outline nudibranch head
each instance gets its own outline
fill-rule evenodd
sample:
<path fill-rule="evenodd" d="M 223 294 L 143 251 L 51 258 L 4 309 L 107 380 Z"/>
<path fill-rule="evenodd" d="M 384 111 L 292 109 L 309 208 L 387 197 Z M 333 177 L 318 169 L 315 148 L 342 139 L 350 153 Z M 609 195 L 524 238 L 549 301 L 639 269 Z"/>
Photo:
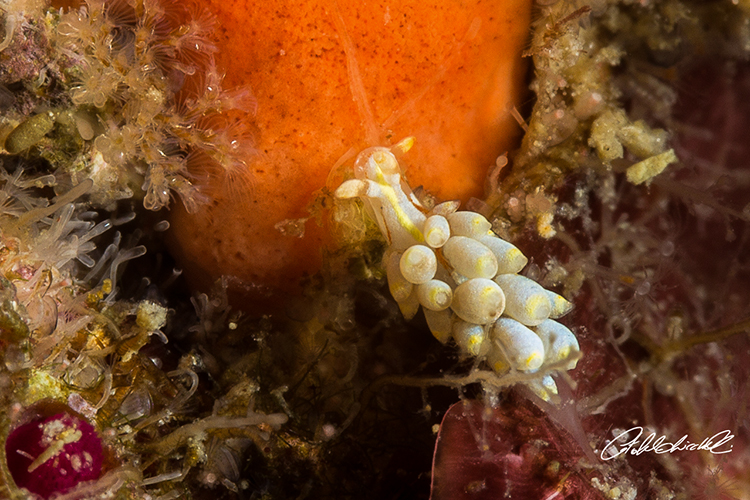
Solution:
<path fill-rule="evenodd" d="M 399 165 L 395 157 L 389 149 L 381 147 L 375 147 L 364 150 L 358 157 L 354 165 L 355 176 L 359 179 L 367 179 L 376 180 L 380 177 L 386 182 L 393 182 L 393 176 L 396 175 L 400 176 L 401 174 Z"/>
<path fill-rule="evenodd" d="M 430 211 L 421 205 L 403 179 L 395 153 L 408 151 L 413 141 L 407 138 L 391 150 L 381 147 L 369 148 L 361 153 L 355 163 L 355 179 L 344 182 L 335 192 L 337 199 L 360 197 L 376 220 L 389 245 L 383 261 L 390 290 L 405 317 L 410 320 L 422 306 L 429 327 L 435 337 L 444 344 L 452 338 L 465 355 L 481 357 L 499 374 L 512 370 L 530 373 L 540 372 L 540 376 L 525 383 L 542 399 L 549 400 L 558 392 L 550 371 L 574 368 L 580 351 L 576 337 L 568 328 L 555 320 L 571 310 L 573 305 L 561 296 L 544 288 L 533 280 L 519 274 L 529 261 L 518 248 L 497 236 L 492 230 L 492 224 L 481 214 L 459 210 L 456 202 L 441 203 Z"/>
<path fill-rule="evenodd" d="M 341 199 L 359 197 L 363 199 L 377 222 L 382 233 L 390 245 L 403 251 L 412 245 L 424 242 L 423 228 L 426 219 L 425 210 L 414 197 L 408 185 L 402 181 L 400 167 L 393 151 L 408 151 L 413 143 L 413 138 L 406 138 L 391 149 L 380 147 L 369 148 L 361 153 L 355 162 L 355 179 L 344 182 L 335 192 L 335 196 Z"/>

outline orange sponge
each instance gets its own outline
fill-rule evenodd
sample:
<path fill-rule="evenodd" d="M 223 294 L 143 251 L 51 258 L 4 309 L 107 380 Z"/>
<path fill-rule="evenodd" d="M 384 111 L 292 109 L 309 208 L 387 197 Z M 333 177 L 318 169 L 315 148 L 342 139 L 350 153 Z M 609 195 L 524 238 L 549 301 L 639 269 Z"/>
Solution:
<path fill-rule="evenodd" d="M 249 85 L 258 101 L 253 126 L 257 152 L 246 160 L 251 187 L 238 195 L 235 189 L 217 189 L 222 181 L 216 179 L 209 204 L 191 215 L 178 205 L 172 210 L 172 248 L 193 286 L 205 289 L 220 275 L 231 276 L 230 282 L 250 298 L 273 298 L 279 293 L 297 292 L 301 278 L 319 269 L 326 232 L 312 219 L 307 222 L 303 238 L 284 234 L 276 228 L 281 221 L 306 217 L 315 192 L 324 186 L 331 169 L 340 161 L 371 145 L 389 146 L 408 136 L 415 136 L 415 147 L 402 159 L 406 177 L 412 186 L 420 185 L 440 199 L 465 199 L 481 195 L 486 172 L 498 155 L 514 147 L 521 131 L 509 113 L 524 95 L 525 66 L 520 55 L 528 35 L 531 4 L 530 0 L 469 0 L 458 2 L 414 0 L 353 2 L 330 0 L 207 0 L 218 19 L 218 68 L 226 74 L 225 87 Z"/>

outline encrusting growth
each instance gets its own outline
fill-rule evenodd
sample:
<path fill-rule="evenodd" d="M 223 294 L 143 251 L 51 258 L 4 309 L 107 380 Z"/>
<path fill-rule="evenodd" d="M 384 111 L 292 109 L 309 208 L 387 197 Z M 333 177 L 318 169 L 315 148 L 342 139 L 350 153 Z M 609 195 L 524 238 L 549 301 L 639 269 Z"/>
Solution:
<path fill-rule="evenodd" d="M 383 260 L 391 292 L 406 319 L 412 318 L 422 306 L 429 327 L 435 337 L 444 344 L 452 338 L 464 354 L 484 358 L 493 370 L 501 375 L 511 369 L 532 373 L 541 370 L 542 376 L 526 384 L 545 401 L 557 393 L 555 382 L 543 368 L 568 359 L 567 370 L 575 367 L 580 349 L 575 336 L 568 328 L 555 320 L 571 310 L 573 305 L 556 293 L 546 290 L 533 280 L 519 274 L 529 261 L 518 248 L 495 235 L 490 222 L 480 214 L 468 211 L 458 211 L 458 202 L 442 203 L 429 210 L 422 206 L 402 179 L 395 153 L 404 153 L 413 145 L 413 138 L 406 138 L 391 150 L 380 147 L 370 148 L 361 153 L 355 163 L 355 179 L 345 181 L 334 193 L 340 199 L 359 197 L 364 200 L 389 245 Z"/>
<path fill-rule="evenodd" d="M 213 25 L 211 16 L 188 3 L 164 2 L 157 0 L 86 0 L 79 8 L 50 13 L 44 23 L 26 25 L 35 26 L 36 46 L 24 49 L 22 43 L 29 35 L 17 29 L 13 34 L 15 52 L 6 55 L 0 75 L 0 85 L 15 85 L 22 70 L 30 66 L 27 60 L 41 60 L 28 79 L 34 81 L 33 105 L 8 111 L 0 122 L 0 140 L 9 154 L 27 154 L 35 150 L 72 179 L 74 184 L 90 178 L 94 183 L 89 195 L 94 204 L 112 211 L 118 199 L 141 198 L 146 209 L 157 210 L 168 206 L 176 192 L 188 210 L 193 212 L 208 194 L 200 189 L 207 171 L 223 182 L 246 186 L 245 161 L 253 152 L 250 139 L 225 113 L 252 114 L 256 103 L 247 90 L 227 91 L 221 88 L 222 77 L 216 69 L 213 58 L 216 49 L 209 39 Z"/>

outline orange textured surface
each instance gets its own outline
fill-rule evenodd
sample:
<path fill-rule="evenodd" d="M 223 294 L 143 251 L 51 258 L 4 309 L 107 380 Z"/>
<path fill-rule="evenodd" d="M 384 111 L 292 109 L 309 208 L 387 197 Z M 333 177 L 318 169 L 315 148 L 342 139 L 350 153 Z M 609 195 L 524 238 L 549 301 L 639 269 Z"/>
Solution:
<path fill-rule="evenodd" d="M 515 147 L 521 130 L 508 112 L 524 95 L 525 64 L 519 55 L 526 41 L 530 14 L 530 0 L 429 1 L 417 0 L 353 2 L 284 0 L 208 0 L 207 5 L 218 18 L 218 68 L 226 73 L 225 88 L 249 85 L 259 104 L 254 123 L 257 154 L 247 160 L 254 188 L 239 199 L 235 193 L 214 192 L 210 204 L 195 214 L 187 214 L 178 203 L 172 211 L 172 248 L 193 286 L 205 289 L 222 274 L 236 277 L 232 282 L 250 298 L 297 291 L 300 277 L 318 271 L 326 232 L 311 219 L 302 238 L 284 235 L 273 227 L 282 220 L 305 217 L 314 192 L 324 186 L 330 170 L 341 158 L 373 145 L 389 146 L 410 135 L 416 138 L 415 146 L 403 159 L 407 181 L 414 187 L 421 185 L 440 199 L 463 199 L 482 195 L 485 173 L 499 154 Z"/>

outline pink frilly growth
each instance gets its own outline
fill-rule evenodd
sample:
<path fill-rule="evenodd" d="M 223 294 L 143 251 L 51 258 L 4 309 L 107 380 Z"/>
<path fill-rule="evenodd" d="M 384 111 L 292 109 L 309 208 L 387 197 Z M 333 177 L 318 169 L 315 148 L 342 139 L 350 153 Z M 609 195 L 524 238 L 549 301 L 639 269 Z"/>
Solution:
<path fill-rule="evenodd" d="M 12 477 L 18 487 L 26 489 L 46 499 L 53 495 L 67 492 L 82 482 L 99 479 L 102 471 L 103 449 L 101 441 L 92 425 L 78 417 L 67 413 L 59 413 L 52 416 L 39 418 L 19 426 L 11 431 L 6 441 L 5 451 L 8 467 Z"/>
<path fill-rule="evenodd" d="M 600 498 L 601 493 L 593 489 L 583 470 L 577 466 L 588 458 L 571 436 L 554 424 L 525 398 L 514 398 L 512 405 L 507 402 L 496 408 L 488 407 L 480 401 L 465 401 L 454 404 L 445 415 L 438 435 L 433 463 L 431 500 L 485 500 L 502 498 L 525 499 Z"/>

